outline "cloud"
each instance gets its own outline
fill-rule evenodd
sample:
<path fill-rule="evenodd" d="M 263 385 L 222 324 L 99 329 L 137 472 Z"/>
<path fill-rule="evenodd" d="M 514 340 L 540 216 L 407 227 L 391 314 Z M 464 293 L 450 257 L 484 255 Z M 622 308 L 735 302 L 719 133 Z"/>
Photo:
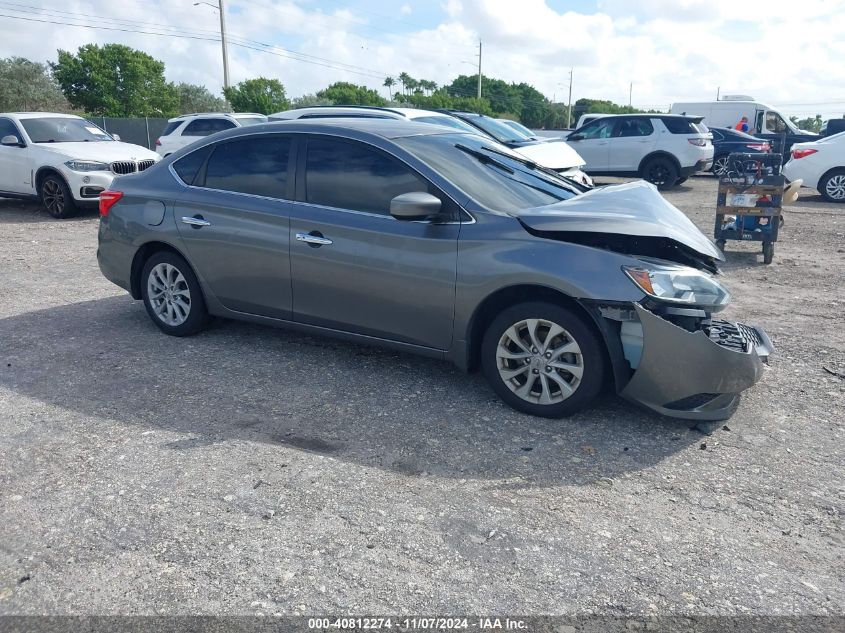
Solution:
<path fill-rule="evenodd" d="M 404 16 L 410 15 L 413 11 L 412 7 L 408 4 L 404 4 L 400 9 L 400 14 Z"/>

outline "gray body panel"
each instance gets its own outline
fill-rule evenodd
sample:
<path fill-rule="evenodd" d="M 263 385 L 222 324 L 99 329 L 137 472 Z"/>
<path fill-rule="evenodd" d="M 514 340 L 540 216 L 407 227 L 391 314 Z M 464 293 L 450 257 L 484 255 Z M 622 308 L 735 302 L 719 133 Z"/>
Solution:
<path fill-rule="evenodd" d="M 125 195 L 101 223 L 98 259 L 104 275 L 139 299 L 138 268 L 147 244 L 164 244 L 183 255 L 196 271 L 210 314 L 325 334 L 449 360 L 464 369 L 470 368 L 476 315 L 489 297 L 516 287 L 531 301 L 531 288 L 551 291 L 582 306 L 598 326 L 614 365 L 617 391 L 664 414 L 679 417 L 713 418 L 714 411 L 674 411 L 663 408 L 666 397 L 699 393 L 707 372 L 722 372 L 721 362 L 739 377 L 723 387 L 743 390 L 759 378 L 759 361 L 753 353 L 727 357 L 702 334 L 698 337 L 665 321 L 683 346 L 692 341 L 681 358 L 674 347 L 658 342 L 664 335 L 643 316 L 646 346 L 640 371 L 634 372 L 622 361 L 617 331 L 591 307 L 603 304 L 637 306 L 647 298 L 622 272 L 622 267 L 641 264 L 635 256 L 529 233 L 521 222 L 556 231 L 607 231 L 620 217 L 621 203 L 607 218 L 594 208 L 595 224 L 589 225 L 589 193 L 550 208 L 511 215 L 486 210 L 414 156 L 390 141 L 391 137 L 445 133 L 438 127 L 418 123 L 354 120 L 338 125 L 313 121 L 269 124 L 223 132 L 205 140 L 206 145 L 228 137 L 278 133 L 337 136 L 373 145 L 407 163 L 455 204 L 455 217 L 443 222 L 398 220 L 394 217 L 307 204 L 298 184 L 292 200 L 279 200 L 187 186 L 171 170 L 172 163 L 201 144 L 176 152 L 142 174 L 116 179 L 114 187 Z M 672 238 L 709 257 L 708 241 L 701 233 L 684 235 L 686 217 L 666 203 L 670 208 L 622 220 L 628 229 Z M 700 363 L 707 371 L 694 373 L 677 388 L 667 385 L 655 367 L 674 358 L 686 367 Z M 298 240 L 297 235 L 319 235 L 332 242 L 317 246 Z M 200 216 L 211 224 L 197 228 L 182 223 L 182 217 Z M 592 197 L 609 209 L 614 196 L 609 193 Z M 640 205 L 651 191 L 634 188 Z M 668 221 L 659 214 L 673 212 L 683 217 Z"/>

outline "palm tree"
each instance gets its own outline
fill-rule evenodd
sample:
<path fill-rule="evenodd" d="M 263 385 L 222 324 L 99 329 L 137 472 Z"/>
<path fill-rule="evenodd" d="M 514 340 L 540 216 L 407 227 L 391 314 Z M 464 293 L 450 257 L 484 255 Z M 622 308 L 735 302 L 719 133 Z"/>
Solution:
<path fill-rule="evenodd" d="M 403 94 L 406 94 L 407 86 L 410 81 L 413 81 L 411 77 L 405 72 L 401 72 L 398 78 L 401 84 L 402 84 Z"/>
<path fill-rule="evenodd" d="M 392 76 L 387 76 L 384 81 L 382 85 L 388 89 L 388 101 L 392 100 L 392 92 L 391 88 L 395 85 L 396 81 Z"/>

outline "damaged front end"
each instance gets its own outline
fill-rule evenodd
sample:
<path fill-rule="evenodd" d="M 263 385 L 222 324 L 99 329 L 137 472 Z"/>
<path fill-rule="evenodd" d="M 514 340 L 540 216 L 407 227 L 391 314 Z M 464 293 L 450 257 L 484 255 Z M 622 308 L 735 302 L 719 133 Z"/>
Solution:
<path fill-rule="evenodd" d="M 645 294 L 639 302 L 590 301 L 610 351 L 616 387 L 621 395 L 669 417 L 705 420 L 719 420 L 729 418 L 738 405 L 740 393 L 757 383 L 773 347 L 768 337 L 760 328 L 714 319 L 712 315 L 724 309 L 731 299 L 728 290 L 711 274 L 718 272 L 717 264 L 724 256 L 682 212 L 668 202 L 649 183 L 639 182 L 597 189 L 557 204 L 521 212 L 517 217 L 528 232 L 539 237 L 578 244 L 631 256 L 636 263 L 620 270 Z"/>
<path fill-rule="evenodd" d="M 702 420 L 721 420 L 730 417 L 739 403 L 740 393 L 754 385 L 762 377 L 763 365 L 774 348 L 765 332 L 752 326 L 714 319 L 702 310 L 661 306 L 653 302 L 634 303 L 631 309 L 606 306 L 599 308 L 603 317 L 615 323 L 625 360 L 630 369 L 630 378 L 624 386 L 619 384 L 621 395 L 666 416 Z"/>

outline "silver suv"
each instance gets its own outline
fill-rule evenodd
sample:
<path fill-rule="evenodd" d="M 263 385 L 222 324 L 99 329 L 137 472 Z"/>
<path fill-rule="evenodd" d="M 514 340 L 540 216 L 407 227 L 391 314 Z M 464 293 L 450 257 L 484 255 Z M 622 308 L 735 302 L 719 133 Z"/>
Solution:
<path fill-rule="evenodd" d="M 183 115 L 168 120 L 168 123 L 161 135 L 155 142 L 155 151 L 162 156 L 167 156 L 179 149 L 212 134 L 237 127 L 266 123 L 268 119 L 265 115 L 256 113 L 197 113 Z"/>
<path fill-rule="evenodd" d="M 714 319 L 731 295 L 714 276 L 721 251 L 649 184 L 643 181 L 587 191 L 484 137 L 432 125 L 397 120 L 356 118 L 281 122 L 232 130 L 179 151 L 141 174 L 119 178 L 101 198 L 98 260 L 104 276 L 142 300 L 151 319 L 164 333 L 180 337 L 201 331 L 211 315 L 282 326 L 447 360 L 466 370 L 479 365 L 496 394 L 518 411 L 557 418 L 583 408 L 608 384 L 624 396 L 669 416 L 719 420 L 732 414 L 742 391 L 757 382 L 772 345 L 761 329 Z"/>

